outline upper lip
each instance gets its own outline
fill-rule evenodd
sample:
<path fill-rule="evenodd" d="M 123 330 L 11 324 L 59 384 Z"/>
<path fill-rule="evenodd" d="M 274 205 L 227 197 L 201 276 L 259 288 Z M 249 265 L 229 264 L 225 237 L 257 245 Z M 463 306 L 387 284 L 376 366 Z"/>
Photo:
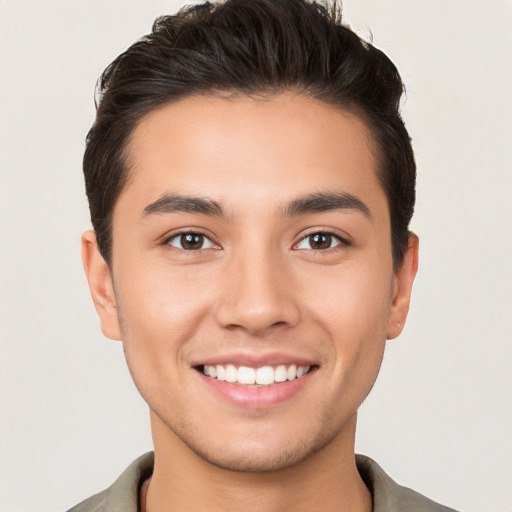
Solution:
<path fill-rule="evenodd" d="M 256 368 L 264 366 L 294 365 L 301 366 L 311 366 L 319 364 L 312 358 L 277 352 L 267 353 L 257 353 L 237 352 L 235 353 L 227 353 L 209 356 L 193 361 L 190 366 L 195 367 L 205 365 L 209 366 L 216 365 L 223 365 L 232 364 L 236 366 L 244 366 Z"/>

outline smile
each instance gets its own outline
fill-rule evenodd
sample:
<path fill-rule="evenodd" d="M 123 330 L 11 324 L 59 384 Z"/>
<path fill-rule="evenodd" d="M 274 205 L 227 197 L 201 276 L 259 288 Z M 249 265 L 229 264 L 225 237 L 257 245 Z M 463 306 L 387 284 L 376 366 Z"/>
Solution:
<path fill-rule="evenodd" d="M 311 371 L 311 366 L 281 365 L 274 367 L 269 365 L 255 368 L 244 366 L 237 367 L 233 364 L 221 365 L 203 365 L 202 370 L 203 374 L 219 381 L 224 381 L 245 386 L 252 386 L 256 385 L 263 386 L 270 386 L 288 381 L 292 381 L 303 377 Z"/>

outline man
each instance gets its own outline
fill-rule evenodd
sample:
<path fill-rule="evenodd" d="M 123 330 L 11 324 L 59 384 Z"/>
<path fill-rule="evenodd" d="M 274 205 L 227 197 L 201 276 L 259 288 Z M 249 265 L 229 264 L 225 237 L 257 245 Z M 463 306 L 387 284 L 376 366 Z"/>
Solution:
<path fill-rule="evenodd" d="M 450 510 L 394 483 L 373 460 L 353 454 L 357 410 L 376 380 L 386 340 L 398 337 L 405 323 L 417 265 L 418 239 L 408 228 L 414 207 L 415 167 L 411 144 L 398 110 L 403 84 L 390 59 L 342 25 L 336 11 L 302 0 L 229 0 L 221 4 L 195 6 L 156 21 L 152 32 L 113 61 L 102 76 L 96 121 L 87 138 L 84 171 L 94 231 L 83 234 L 83 262 L 104 335 L 123 342 L 129 369 L 150 410 L 154 451 L 135 461 L 112 487 L 76 506 L 72 511 L 195 511 L 204 510 L 438 511 Z"/>

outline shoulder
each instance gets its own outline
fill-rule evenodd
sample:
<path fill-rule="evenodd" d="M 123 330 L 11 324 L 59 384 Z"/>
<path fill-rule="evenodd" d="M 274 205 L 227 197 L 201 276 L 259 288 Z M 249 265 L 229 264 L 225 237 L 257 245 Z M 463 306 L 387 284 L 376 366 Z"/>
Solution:
<path fill-rule="evenodd" d="M 356 455 L 356 461 L 358 470 L 365 483 L 372 493 L 374 505 L 373 512 L 409 512 L 413 510 L 416 512 L 456 512 L 455 510 L 439 504 L 412 490 L 397 483 L 389 476 L 384 471 L 375 461 L 366 456 Z"/>
<path fill-rule="evenodd" d="M 109 489 L 103 491 L 93 496 L 92 496 L 68 510 L 68 512 L 98 512 L 106 510 L 106 500 L 108 495 Z"/>
<path fill-rule="evenodd" d="M 138 512 L 139 492 L 143 482 L 152 474 L 154 461 L 154 456 L 152 451 L 135 460 L 121 475 L 114 483 L 111 487 L 85 500 L 67 511 L 70 512 Z"/>

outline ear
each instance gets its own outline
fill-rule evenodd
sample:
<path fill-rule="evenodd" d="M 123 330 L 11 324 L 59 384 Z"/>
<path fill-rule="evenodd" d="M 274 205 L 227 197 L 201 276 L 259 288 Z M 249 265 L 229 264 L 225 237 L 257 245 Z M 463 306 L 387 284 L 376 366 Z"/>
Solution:
<path fill-rule="evenodd" d="M 113 284 L 109 267 L 100 253 L 96 238 L 94 231 L 88 230 L 82 236 L 82 259 L 90 290 L 93 301 L 100 320 L 101 329 L 104 335 L 109 338 L 115 340 L 121 340 L 121 333 Z"/>
<path fill-rule="evenodd" d="M 400 335 L 404 327 L 409 309 L 413 282 L 417 272 L 418 266 L 418 257 L 419 239 L 412 231 L 409 235 L 408 248 L 404 255 L 404 259 L 401 266 L 395 274 L 394 279 L 393 291 L 394 293 L 389 315 L 388 322 L 387 339 L 393 339 Z"/>

